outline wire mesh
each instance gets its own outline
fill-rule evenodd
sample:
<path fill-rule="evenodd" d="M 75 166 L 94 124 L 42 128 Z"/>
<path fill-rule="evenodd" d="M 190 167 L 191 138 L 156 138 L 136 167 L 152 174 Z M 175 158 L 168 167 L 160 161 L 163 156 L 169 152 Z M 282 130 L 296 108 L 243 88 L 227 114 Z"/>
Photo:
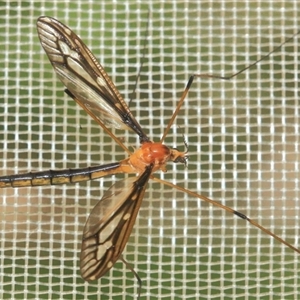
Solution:
<path fill-rule="evenodd" d="M 299 30 L 299 17 L 297 1 L 260 2 L 220 1 L 65 1 L 2 1 L 0 12 L 0 75 L 3 104 L 0 108 L 0 127 L 2 175 L 41 170 L 82 167 L 121 160 L 125 155 L 80 108 L 66 95 L 39 43 L 35 27 L 36 19 L 42 15 L 55 17 L 79 34 L 104 67 L 126 99 L 133 98 L 129 106 L 151 138 L 159 140 L 190 75 L 194 73 L 232 74 L 265 55 Z M 298 36 L 260 64 L 228 82 L 214 79 L 196 79 L 165 143 L 184 149 L 183 134 L 189 145 L 189 166 L 170 165 L 167 172 L 158 176 L 241 211 L 299 248 L 299 162 Z M 299 299 L 299 256 L 243 221 L 196 199 L 150 181 L 144 201 L 124 255 L 143 280 L 142 299 Z M 93 182 L 64 186 L 2 190 L 1 218 L 0 299 L 132 299 L 136 297 L 137 284 L 132 274 L 120 262 L 102 279 L 89 284 L 80 278 L 79 258 L 82 229 L 91 209 L 119 176 Z M 138 147 L 138 140 L 132 133 L 115 132 L 129 146 Z M 143 64 L 137 89 L 132 97 L 132 91 L 142 60 Z M 143 46 L 146 40 L 145 55 L 143 59 Z"/>

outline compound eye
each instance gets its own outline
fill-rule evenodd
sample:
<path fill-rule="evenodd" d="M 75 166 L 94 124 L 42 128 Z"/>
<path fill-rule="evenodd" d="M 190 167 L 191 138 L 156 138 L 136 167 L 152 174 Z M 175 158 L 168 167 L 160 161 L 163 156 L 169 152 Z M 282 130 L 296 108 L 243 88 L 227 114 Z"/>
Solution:
<path fill-rule="evenodd" d="M 185 166 L 187 163 L 187 157 L 178 156 L 173 162 L 176 163 L 183 163 Z"/>

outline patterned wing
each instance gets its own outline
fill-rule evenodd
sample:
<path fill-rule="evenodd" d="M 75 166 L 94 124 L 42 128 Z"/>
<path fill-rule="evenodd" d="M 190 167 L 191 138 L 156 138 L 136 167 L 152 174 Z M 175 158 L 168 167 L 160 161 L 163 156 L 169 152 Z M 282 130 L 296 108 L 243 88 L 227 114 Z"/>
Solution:
<path fill-rule="evenodd" d="M 130 129 L 134 131 L 139 135 L 141 142 L 149 141 L 148 138 L 132 114 L 122 97 L 109 77 L 103 68 L 97 61 L 91 52 L 76 34 L 70 29 L 55 19 L 48 17 L 40 17 L 37 22 L 37 29 L 40 41 L 52 65 L 60 79 L 67 88 L 68 92 L 97 122 L 101 122 L 106 126 L 113 127 L 119 129 Z"/>
<path fill-rule="evenodd" d="M 115 263 L 119 258 L 127 242 L 131 232 L 144 195 L 146 186 L 152 171 L 153 166 L 149 165 L 145 170 L 138 178 L 132 177 L 119 181 L 109 189 L 93 209 L 84 228 L 81 254 L 80 265 L 82 278 L 88 281 L 97 279 L 103 276 Z"/>

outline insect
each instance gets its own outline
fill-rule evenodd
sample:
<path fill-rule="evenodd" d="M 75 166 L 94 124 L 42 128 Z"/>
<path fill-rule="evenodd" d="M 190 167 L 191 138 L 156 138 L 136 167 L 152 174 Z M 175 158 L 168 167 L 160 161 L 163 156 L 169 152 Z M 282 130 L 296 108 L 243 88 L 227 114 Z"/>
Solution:
<path fill-rule="evenodd" d="M 129 177 L 114 184 L 104 195 L 91 212 L 83 231 L 80 267 L 82 278 L 88 281 L 100 278 L 120 259 L 131 232 L 145 192 L 147 182 L 151 179 L 210 203 L 240 217 L 300 254 L 299 250 L 243 214 L 201 195 L 153 176 L 156 171 L 166 171 L 166 164 L 170 161 L 176 163 L 187 164 L 188 152 L 167 147 L 163 143 L 175 119 L 195 77 L 202 77 L 203 75 L 196 74 L 191 77 L 167 126 L 159 142 L 152 142 L 143 130 L 133 115 L 112 81 L 88 48 L 72 30 L 55 19 L 48 17 L 40 17 L 37 22 L 38 33 L 42 46 L 59 78 L 67 88 L 66 93 L 78 103 L 124 150 L 129 155 L 120 162 L 80 169 L 72 169 L 55 171 L 51 170 L 47 171 L 6 176 L 0 177 L 0 188 L 65 184 L 91 180 L 119 173 L 137 174 L 137 177 Z M 141 146 L 132 153 L 107 127 L 134 131 L 138 135 Z M 216 77 L 210 75 L 204 77 Z M 229 78 L 236 76 L 239 72 Z M 224 77 L 219 78 L 228 79 Z"/>

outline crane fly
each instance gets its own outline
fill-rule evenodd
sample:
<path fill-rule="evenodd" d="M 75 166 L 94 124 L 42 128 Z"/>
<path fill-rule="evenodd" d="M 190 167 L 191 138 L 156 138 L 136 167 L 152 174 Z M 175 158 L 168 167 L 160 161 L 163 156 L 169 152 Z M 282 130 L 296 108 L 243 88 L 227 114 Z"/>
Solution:
<path fill-rule="evenodd" d="M 130 235 L 145 192 L 148 180 L 152 179 L 207 202 L 240 217 L 298 253 L 299 250 L 267 229 L 241 213 L 201 195 L 153 176 L 153 173 L 159 170 L 166 172 L 166 164 L 170 162 L 186 164 L 188 156 L 187 151 L 181 151 L 165 146 L 163 142 L 178 113 L 192 83 L 195 77 L 218 77 L 211 75 L 195 74 L 191 76 L 175 110 L 159 142 L 151 141 L 141 127 L 106 72 L 80 38 L 69 28 L 52 17 L 40 17 L 37 22 L 37 29 L 41 44 L 59 78 L 66 87 L 65 92 L 79 104 L 125 151 L 128 157 L 119 162 L 79 169 L 53 170 L 5 176 L 0 177 L 0 188 L 51 185 L 82 182 L 120 173 L 137 174 L 137 177 L 129 177 L 119 181 L 110 188 L 92 210 L 84 227 L 80 260 L 80 268 L 83 279 L 88 281 L 95 280 L 101 277 L 120 259 L 124 261 L 121 255 Z M 107 127 L 134 131 L 138 135 L 141 146 L 132 153 Z M 242 72 L 238 72 L 229 77 L 219 77 L 223 79 L 230 79 Z M 243 71 L 260 62 L 259 61 L 247 67 Z M 277 51 L 278 47 L 264 58 Z"/>

